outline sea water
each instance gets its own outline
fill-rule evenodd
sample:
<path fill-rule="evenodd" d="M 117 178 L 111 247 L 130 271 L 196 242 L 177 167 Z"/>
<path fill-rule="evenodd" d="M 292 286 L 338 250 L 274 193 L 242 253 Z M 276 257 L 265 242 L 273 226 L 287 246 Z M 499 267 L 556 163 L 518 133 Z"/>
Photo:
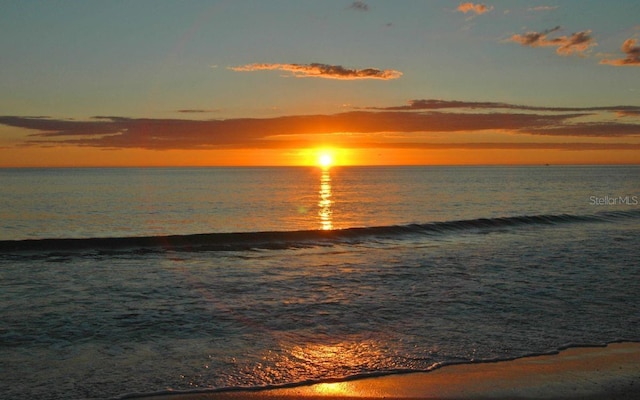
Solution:
<path fill-rule="evenodd" d="M 274 386 L 409 371 L 424 371 L 452 363 L 498 360 L 551 352 L 570 346 L 640 340 L 640 166 L 541 167 L 398 167 L 98 169 L 0 169 L 0 361 L 2 397 L 15 399 L 122 398 L 134 394 Z"/>

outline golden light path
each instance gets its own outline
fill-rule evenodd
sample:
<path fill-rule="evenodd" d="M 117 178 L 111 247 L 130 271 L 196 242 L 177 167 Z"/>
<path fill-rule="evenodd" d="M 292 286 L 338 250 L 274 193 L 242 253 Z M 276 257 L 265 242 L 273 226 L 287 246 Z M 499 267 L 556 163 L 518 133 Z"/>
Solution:
<path fill-rule="evenodd" d="M 318 205 L 319 209 L 318 213 L 320 220 L 321 230 L 333 230 L 332 213 L 332 203 L 333 205 L 330 170 L 328 166 L 322 168 L 322 173 L 320 182 L 319 199 Z"/>
<path fill-rule="evenodd" d="M 321 174 L 319 195 L 318 208 L 319 206 L 318 214 L 320 221 L 320 228 L 323 230 L 333 230 L 332 215 L 332 206 L 333 202 L 332 197 L 332 193 L 330 169 L 334 163 L 334 158 L 335 150 L 331 148 L 321 148 L 316 150 L 316 163 L 321 169 Z"/>

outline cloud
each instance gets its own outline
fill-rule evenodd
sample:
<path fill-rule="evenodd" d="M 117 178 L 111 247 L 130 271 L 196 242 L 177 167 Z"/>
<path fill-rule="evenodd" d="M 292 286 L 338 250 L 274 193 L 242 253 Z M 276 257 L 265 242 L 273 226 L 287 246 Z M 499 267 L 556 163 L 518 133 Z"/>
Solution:
<path fill-rule="evenodd" d="M 636 136 L 640 136 L 640 124 L 609 122 L 602 122 L 600 123 L 583 123 L 543 127 L 537 127 L 527 128 L 526 132 L 530 134 L 550 136 L 570 136 L 593 137 L 613 137 Z"/>
<path fill-rule="evenodd" d="M 476 4 L 469 2 L 465 2 L 467 3 L 462 3 L 457 7 L 457 11 L 463 12 L 464 13 L 473 12 L 477 15 L 480 15 L 492 10 L 493 10 L 493 6 L 488 7 L 484 4 L 480 3 Z"/>
<path fill-rule="evenodd" d="M 549 11 L 554 10 L 559 8 L 559 6 L 538 6 L 534 7 L 528 8 L 528 11 Z"/>
<path fill-rule="evenodd" d="M 367 11 L 369 10 L 369 6 L 363 1 L 355 1 L 348 7 L 351 9 L 359 11 Z"/>
<path fill-rule="evenodd" d="M 637 149 L 640 138 L 640 124 L 636 118 L 640 113 L 640 106 L 564 107 L 540 107 L 497 102 L 422 99 L 414 100 L 404 105 L 379 108 L 368 108 L 328 115 L 294 115 L 269 118 L 244 118 L 201 120 L 187 119 L 131 118 L 112 116 L 98 116 L 85 120 L 59 119 L 42 117 L 0 116 L 0 124 L 28 130 L 19 146 L 74 146 L 113 149 L 137 148 L 155 150 L 195 149 L 268 148 L 297 148 L 314 146 L 327 140 L 349 147 L 395 147 L 436 148 L 441 145 L 450 148 L 513 148 L 586 149 Z M 482 139 L 497 134 L 504 135 L 506 143 L 490 143 Z M 529 144 L 523 144 L 524 135 L 535 135 L 542 138 Z M 587 144 L 576 138 L 598 138 L 597 143 Z M 450 144 L 439 143 L 444 135 L 451 135 Z M 560 137 L 565 137 L 568 144 L 560 146 L 556 143 Z M 553 143 L 545 145 L 543 137 L 554 138 Z M 629 138 L 636 143 L 620 143 L 621 138 Z M 475 134 L 479 135 L 477 140 L 469 140 Z M 434 142 L 434 132 L 440 139 Z M 202 110 L 183 110 L 188 113 Z"/>
<path fill-rule="evenodd" d="M 212 109 L 179 109 L 181 110 L 176 110 L 176 112 L 181 113 L 212 113 L 217 112 L 220 110 Z"/>
<path fill-rule="evenodd" d="M 575 33 L 569 36 L 561 36 L 553 38 L 548 37 L 549 34 L 560 30 L 561 26 L 556 26 L 555 28 L 549 29 L 542 32 L 528 32 L 522 35 L 518 34 L 512 35 L 507 41 L 518 43 L 524 46 L 533 47 L 557 47 L 556 53 L 560 55 L 582 54 L 590 48 L 597 45 L 595 41 L 591 36 L 591 31 L 587 30 Z"/>
<path fill-rule="evenodd" d="M 538 44 L 545 41 L 548 34 L 555 32 L 561 29 L 560 25 L 555 27 L 539 33 L 537 32 L 529 32 L 523 35 L 514 35 L 511 37 L 511 41 L 514 41 L 526 46 L 530 46 L 535 47 L 542 44 Z"/>
<path fill-rule="evenodd" d="M 547 115 L 516 113 L 476 113 L 402 112 L 398 111 L 376 112 L 359 111 L 329 115 L 310 115 L 255 119 L 238 119 L 202 121 L 169 119 L 136 119 L 117 117 L 109 117 L 93 121 L 40 120 L 24 117 L 0 117 L 0 124 L 29 129 L 36 131 L 28 135 L 23 145 L 32 146 L 81 146 L 110 149 L 135 148 L 158 150 L 182 149 L 241 148 L 269 148 L 304 147 L 314 144 L 314 134 L 323 140 L 329 135 L 346 132 L 362 135 L 347 144 L 353 147 L 366 147 L 367 140 L 383 147 L 401 146 L 403 141 L 399 139 L 395 146 L 392 133 L 411 133 L 415 139 L 432 132 L 445 133 L 501 132 L 506 133 L 551 136 L 595 137 L 640 137 L 640 124 L 611 122 L 591 123 L 571 123 L 572 119 L 586 114 Z M 302 142 L 300 136 L 304 137 L 306 141 Z"/>
<path fill-rule="evenodd" d="M 626 54 L 626 58 L 610 60 L 606 59 L 600 61 L 600 64 L 605 64 L 617 66 L 640 66 L 640 46 L 636 46 L 637 39 L 630 38 L 630 39 L 625 40 L 621 48 L 622 52 Z"/>
<path fill-rule="evenodd" d="M 459 109 L 499 109 L 516 110 L 539 111 L 562 112 L 582 112 L 605 111 L 615 112 L 640 113 L 640 106 L 616 106 L 594 107 L 554 107 L 532 106 L 495 102 L 479 102 L 432 99 L 409 100 L 407 105 L 384 107 L 371 107 L 367 109 L 374 110 L 403 111 L 418 110 L 427 110 L 450 109 L 456 108 Z"/>
<path fill-rule="evenodd" d="M 479 102 L 457 101 L 453 101 L 434 99 L 418 99 L 416 100 L 410 100 L 407 105 L 384 107 L 373 107 L 368 109 L 383 110 L 433 110 L 455 108 L 469 108 L 473 109 L 486 108 L 506 108 L 513 109 L 519 107 L 510 104 L 493 102 Z"/>
<path fill-rule="evenodd" d="M 439 143 L 417 142 L 404 142 L 400 143 L 388 143 L 383 147 L 390 148 L 405 148 L 438 150 L 443 149 L 498 150 L 571 150 L 575 151 L 588 150 L 640 150 L 640 144 L 636 143 L 609 143 L 587 142 L 565 142 L 561 143 L 551 142 L 449 142 Z M 381 147 L 381 143 L 367 143 L 362 146 L 372 148 Z"/>
<path fill-rule="evenodd" d="M 304 64 L 281 64 L 256 63 L 239 66 L 229 67 L 232 71 L 247 72 L 265 70 L 278 70 L 290 72 L 296 77 L 310 77 L 345 80 L 375 79 L 384 80 L 398 79 L 402 76 L 402 72 L 394 70 L 382 70 L 374 68 L 356 69 L 349 69 L 339 65 L 331 65 L 318 63 Z"/>

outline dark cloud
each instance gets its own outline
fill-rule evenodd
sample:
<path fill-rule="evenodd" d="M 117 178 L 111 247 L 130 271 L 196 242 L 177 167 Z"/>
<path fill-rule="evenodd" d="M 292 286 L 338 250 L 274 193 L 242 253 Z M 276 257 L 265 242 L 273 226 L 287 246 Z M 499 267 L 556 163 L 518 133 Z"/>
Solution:
<path fill-rule="evenodd" d="M 353 147 L 366 147 L 368 142 L 384 147 L 409 146 L 406 142 L 407 137 L 394 138 L 393 133 L 414 135 L 419 139 L 421 133 L 467 133 L 492 131 L 502 133 L 548 136 L 617 138 L 624 137 L 640 137 L 640 125 L 630 118 L 623 120 L 609 118 L 600 122 L 580 122 L 579 117 L 596 117 L 602 112 L 636 116 L 640 113 L 639 106 L 581 107 L 538 107 L 495 102 L 477 102 L 434 100 L 414 100 L 403 106 L 363 110 L 327 115 L 305 115 L 268 118 L 242 118 L 214 120 L 128 118 L 112 116 L 96 116 L 89 120 L 78 120 L 9 116 L 0 117 L 0 124 L 31 130 L 23 144 L 33 146 L 71 145 L 104 148 L 137 148 L 161 150 L 171 149 L 240 148 L 269 148 L 302 147 L 313 145 L 315 135 L 323 136 L 347 132 L 360 135 L 345 139 L 338 134 L 335 140 L 341 140 Z M 509 142 L 493 146 L 510 146 Z"/>
<path fill-rule="evenodd" d="M 614 112 L 619 116 L 640 116 L 640 106 L 615 106 L 593 107 L 545 107 L 520 105 L 496 102 L 473 102 L 426 99 L 412 100 L 406 105 L 381 108 L 376 110 L 401 111 L 409 111 L 449 109 L 461 109 L 472 110 L 476 109 L 495 110 L 516 110 L 536 112 L 560 112 L 583 113 L 566 115 L 567 119 L 562 125 L 532 126 L 519 128 L 519 131 L 539 135 L 568 136 L 617 137 L 626 136 L 640 136 L 640 124 L 611 122 L 589 123 L 569 123 L 568 119 L 581 115 L 588 115 L 595 112 Z M 487 114 L 490 115 L 515 115 L 505 113 Z"/>
<path fill-rule="evenodd" d="M 373 134 L 393 132 L 469 132 L 487 130 L 503 130 L 552 135 L 575 135 L 598 136 L 593 125 L 585 126 L 586 131 L 582 133 L 575 126 L 563 127 L 564 121 L 584 114 L 547 115 L 504 113 L 485 113 L 481 114 L 463 113 L 412 113 L 387 111 L 383 112 L 353 112 L 330 115 L 289 116 L 263 119 L 237 119 L 204 121 L 163 119 L 135 119 L 111 117 L 95 121 L 38 120 L 19 117 L 0 117 L 0 123 L 38 131 L 29 135 L 28 144 L 63 144 L 109 148 L 182 149 L 224 147 L 247 148 L 271 147 L 270 138 L 286 135 L 317 134 L 348 132 Z M 621 130 L 620 124 L 605 125 L 618 133 L 614 136 L 640 134 L 640 125 L 625 125 L 626 130 Z M 600 131 L 610 136 L 612 131 Z"/>
<path fill-rule="evenodd" d="M 421 110 L 432 110 L 457 108 L 464 109 L 499 109 L 537 111 L 564 112 L 582 112 L 605 111 L 635 113 L 640 112 L 640 106 L 618 106 L 596 107 L 547 107 L 520 105 L 497 102 L 482 102 L 454 101 L 434 99 L 418 99 L 410 100 L 406 105 L 386 107 L 368 108 L 375 110 L 401 111 L 404 110 L 410 111 Z"/>
<path fill-rule="evenodd" d="M 417 99 L 415 100 L 410 100 L 407 105 L 385 107 L 371 108 L 369 109 L 384 110 L 394 110 L 398 111 L 403 110 L 433 110 L 455 108 L 484 109 L 489 108 L 497 109 L 502 108 L 513 109 L 517 109 L 520 107 L 504 103 L 490 102 L 477 102 L 453 101 L 434 99 Z"/>
<path fill-rule="evenodd" d="M 2 116 L 0 119 L 0 124 L 45 132 L 64 132 L 65 136 L 82 135 L 99 135 L 116 133 L 127 128 L 125 123 L 120 124 L 117 117 L 94 117 L 94 119 L 111 119 L 106 123 L 103 121 L 80 121 L 65 119 L 58 119 L 35 117 Z"/>
<path fill-rule="evenodd" d="M 179 110 L 176 110 L 176 112 L 181 113 L 195 114 L 196 113 L 212 113 L 217 112 L 220 110 L 212 109 L 183 109 Z"/>
<path fill-rule="evenodd" d="M 640 136 L 640 124 L 623 123 L 613 122 L 603 122 L 599 123 L 578 123 L 565 125 L 541 127 L 534 127 L 523 129 L 523 131 L 532 134 L 550 136 L 550 135 L 557 136 L 605 137 Z"/>
<path fill-rule="evenodd" d="M 599 63 L 617 66 L 640 66 L 640 46 L 636 46 L 637 40 L 632 38 L 625 40 L 621 48 L 622 52 L 626 54 L 626 57 L 621 59 L 608 60 L 608 59 L 603 60 Z"/>
<path fill-rule="evenodd" d="M 402 72 L 394 70 L 381 70 L 376 68 L 354 69 L 346 68 L 340 65 L 331 65 L 318 63 L 304 64 L 255 63 L 240 66 L 230 67 L 231 70 L 241 72 L 248 72 L 266 70 L 278 70 L 290 72 L 296 77 L 311 77 L 332 79 L 345 80 L 377 79 L 382 80 L 386 80 L 397 79 L 402 76 Z"/>
<path fill-rule="evenodd" d="M 548 34 L 559 30 L 561 29 L 560 25 L 542 32 L 528 32 L 522 35 L 514 35 L 509 39 L 525 46 L 529 46 L 534 47 L 539 46 L 541 42 L 545 42 Z"/>
<path fill-rule="evenodd" d="M 363 1 L 355 1 L 348 7 L 351 9 L 353 9 L 359 11 L 367 11 L 369 10 L 369 6 Z"/>
<path fill-rule="evenodd" d="M 490 150 L 576 150 L 640 150 L 640 144 L 636 143 L 604 143 L 582 142 L 567 142 L 563 143 L 545 142 L 458 142 L 436 143 L 414 142 L 390 143 L 371 142 L 362 144 L 358 147 L 371 148 L 377 148 L 381 147 L 392 148 L 400 148 L 429 149 L 433 150 L 448 149 Z"/>
<path fill-rule="evenodd" d="M 518 43 L 524 46 L 533 47 L 557 47 L 556 53 L 560 55 L 582 54 L 591 47 L 597 45 L 595 41 L 591 36 L 591 31 L 589 30 L 578 32 L 568 36 L 561 36 L 549 39 L 548 35 L 562 29 L 559 25 L 554 28 L 540 32 L 528 32 L 524 34 L 513 34 L 507 41 Z"/>

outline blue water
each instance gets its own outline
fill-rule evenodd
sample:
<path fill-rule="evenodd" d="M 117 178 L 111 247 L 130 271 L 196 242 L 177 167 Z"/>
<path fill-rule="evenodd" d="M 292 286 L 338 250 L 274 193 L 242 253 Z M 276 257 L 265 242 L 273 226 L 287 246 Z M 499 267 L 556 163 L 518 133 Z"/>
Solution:
<path fill-rule="evenodd" d="M 412 370 L 428 370 L 443 364 L 500 359 L 550 352 L 568 346 L 640 340 L 640 243 L 639 166 L 612 167 L 488 167 L 334 168 L 326 172 L 315 168 L 0 170 L 0 384 L 7 399 L 114 398 L 136 393 L 264 386 Z"/>

